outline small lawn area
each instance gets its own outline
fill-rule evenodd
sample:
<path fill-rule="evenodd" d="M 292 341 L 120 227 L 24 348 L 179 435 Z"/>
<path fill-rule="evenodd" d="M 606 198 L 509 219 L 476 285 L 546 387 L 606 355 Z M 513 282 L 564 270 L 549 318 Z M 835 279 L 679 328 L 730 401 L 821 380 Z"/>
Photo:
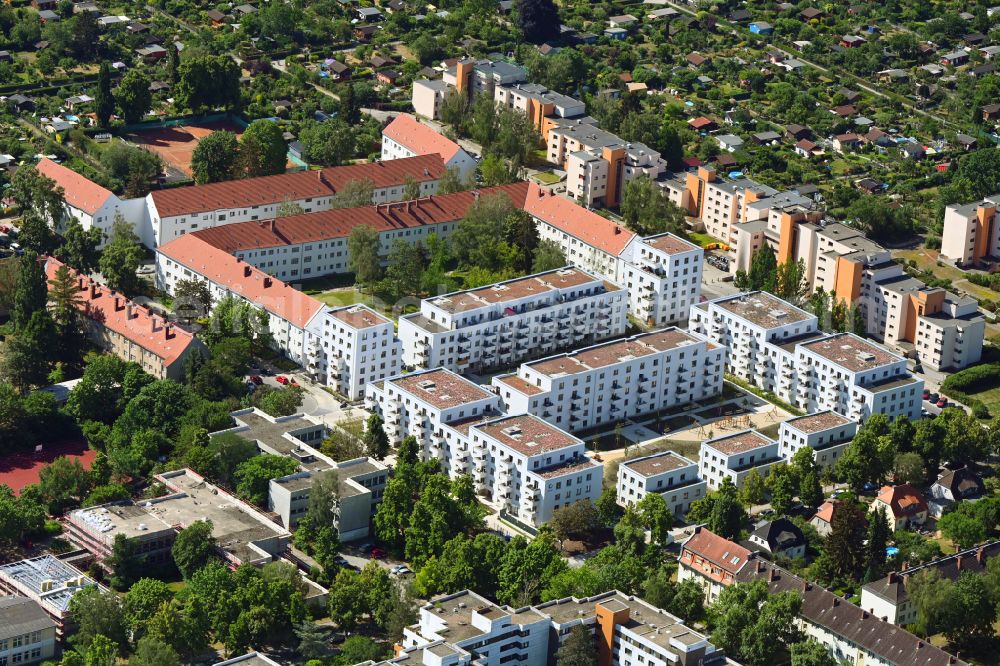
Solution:
<path fill-rule="evenodd" d="M 550 172 L 540 172 L 533 175 L 532 177 L 540 183 L 544 185 L 552 185 L 559 182 L 561 178 L 555 174 Z"/>
<path fill-rule="evenodd" d="M 352 287 L 347 288 L 318 292 L 311 295 L 326 304 L 334 307 L 352 305 L 358 303 L 364 303 L 368 297 Z"/>
<path fill-rule="evenodd" d="M 706 233 L 696 232 L 689 232 L 688 235 L 689 240 L 703 248 L 713 244 L 718 244 L 721 242 Z"/>

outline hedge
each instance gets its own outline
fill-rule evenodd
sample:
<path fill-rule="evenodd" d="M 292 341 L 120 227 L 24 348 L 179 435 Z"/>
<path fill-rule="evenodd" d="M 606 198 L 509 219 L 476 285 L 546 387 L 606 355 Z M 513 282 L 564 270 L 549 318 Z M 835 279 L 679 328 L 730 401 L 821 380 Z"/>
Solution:
<path fill-rule="evenodd" d="M 978 365 L 972 366 L 948 376 L 941 385 L 941 393 L 946 395 L 970 407 L 974 416 L 981 419 L 990 418 L 990 412 L 984 403 L 973 395 L 986 390 L 1000 387 L 1000 363 L 985 363 Z"/>

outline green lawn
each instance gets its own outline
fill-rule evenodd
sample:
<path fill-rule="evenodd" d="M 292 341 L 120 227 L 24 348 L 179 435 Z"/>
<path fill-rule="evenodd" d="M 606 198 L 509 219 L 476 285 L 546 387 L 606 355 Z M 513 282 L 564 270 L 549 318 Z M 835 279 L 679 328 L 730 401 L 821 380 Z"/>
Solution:
<path fill-rule="evenodd" d="M 705 233 L 697 232 L 688 232 L 688 239 L 697 244 L 703 248 L 711 244 L 718 244 L 720 241 Z"/>
<path fill-rule="evenodd" d="M 552 185 L 559 182 L 561 178 L 553 173 L 549 172 L 540 172 L 533 175 L 533 178 L 543 185 Z"/>
<path fill-rule="evenodd" d="M 352 287 L 314 293 L 311 295 L 326 304 L 334 307 L 351 305 L 357 303 L 364 303 L 368 297 Z"/>

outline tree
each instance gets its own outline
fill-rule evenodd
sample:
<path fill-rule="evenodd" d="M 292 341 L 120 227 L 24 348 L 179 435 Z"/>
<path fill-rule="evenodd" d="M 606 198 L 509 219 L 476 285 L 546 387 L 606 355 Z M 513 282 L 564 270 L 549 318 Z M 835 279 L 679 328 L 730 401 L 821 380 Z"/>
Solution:
<path fill-rule="evenodd" d="M 241 74 L 239 65 L 227 55 L 220 56 L 195 56 L 184 59 L 178 68 L 178 81 L 175 90 L 175 97 L 179 106 L 190 108 L 195 114 L 216 108 L 222 108 L 226 110 L 233 110 L 239 107 L 241 98 L 239 81 Z"/>
<path fill-rule="evenodd" d="M 775 280 L 775 295 L 782 299 L 797 305 L 801 303 L 809 288 L 803 260 L 795 261 L 790 259 L 777 266 Z"/>
<path fill-rule="evenodd" d="M 162 163 L 159 157 L 151 151 L 117 141 L 106 148 L 101 156 L 101 163 L 113 178 L 124 185 L 124 193 L 126 197 L 132 198 L 143 197 L 149 192 L 162 170 Z"/>
<path fill-rule="evenodd" d="M 517 0 L 517 23 L 523 34 L 526 41 L 535 44 L 539 44 L 555 38 L 559 35 L 560 18 L 553 0 Z"/>
<path fill-rule="evenodd" d="M 448 167 L 439 179 L 438 190 L 438 194 L 449 194 L 466 190 L 466 184 L 462 181 L 460 171 L 455 167 Z M 455 97 L 462 99 L 466 99 L 461 95 L 448 96 L 448 98 Z"/>
<path fill-rule="evenodd" d="M 212 534 L 213 526 L 211 521 L 197 521 L 179 532 L 171 548 L 171 554 L 177 568 L 185 579 L 190 579 L 195 572 L 208 563 L 214 554 L 215 540 Z"/>
<path fill-rule="evenodd" d="M 151 83 L 149 77 L 140 69 L 129 69 L 120 82 L 115 95 L 115 100 L 122 115 L 127 123 L 138 123 L 152 107 L 152 94 L 149 88 Z"/>
<path fill-rule="evenodd" d="M 837 475 L 848 482 L 853 490 L 858 491 L 868 482 L 878 482 L 883 479 L 892 463 L 894 456 L 886 456 L 886 447 L 891 444 L 888 419 L 882 414 L 873 414 L 861 427 L 838 461 L 836 467 Z"/>
<path fill-rule="evenodd" d="M 196 184 L 204 184 L 231 180 L 235 175 L 236 164 L 239 154 L 239 143 L 235 134 L 225 130 L 213 132 L 199 141 L 192 155 L 191 168 Z"/>
<path fill-rule="evenodd" d="M 912 452 L 899 453 L 895 456 L 893 464 L 893 471 L 895 476 L 904 482 L 914 484 L 918 484 L 924 481 L 926 477 L 925 465 L 922 457 L 918 453 Z"/>
<path fill-rule="evenodd" d="M 236 469 L 235 478 L 237 482 L 236 489 L 238 495 L 252 503 L 262 506 L 266 502 L 270 480 L 293 474 L 297 468 L 297 464 L 294 459 L 270 454 L 263 454 L 254 457 L 240 464 Z"/>
<path fill-rule="evenodd" d="M 716 494 L 707 523 L 710 531 L 727 539 L 733 539 L 738 537 L 743 527 L 746 517 L 745 511 L 738 498 L 738 491 L 728 476 L 723 482 Z"/>
<path fill-rule="evenodd" d="M 627 182 L 624 187 L 621 202 L 621 213 L 626 225 L 630 229 L 641 235 L 647 235 L 668 232 L 680 235 L 684 234 L 684 213 L 668 199 L 666 194 L 657 183 L 653 182 L 648 176 L 642 175 Z"/>
<path fill-rule="evenodd" d="M 961 548 L 969 548 L 986 540 L 992 530 L 967 511 L 953 510 L 943 515 L 938 521 L 938 527 L 944 535 Z"/>
<path fill-rule="evenodd" d="M 111 71 L 110 64 L 106 61 L 102 61 L 98 74 L 97 88 L 94 105 L 96 118 L 99 126 L 105 128 L 109 126 L 111 117 L 114 113 L 115 101 L 111 91 Z"/>
<path fill-rule="evenodd" d="M 310 122 L 305 124 L 299 132 L 298 139 L 302 146 L 305 158 L 309 163 L 327 166 L 336 166 L 344 163 L 355 154 L 356 140 L 356 129 L 340 119 L 331 119 L 321 122 Z M 417 198 L 419 194 L 419 184 L 416 196 L 403 198 Z"/>
<path fill-rule="evenodd" d="M 765 498 L 765 492 L 766 488 L 764 479 L 758 471 L 755 466 L 744 478 L 742 487 L 739 492 L 739 497 L 741 502 L 748 507 L 752 507 L 756 505 L 762 504 Z"/>
<path fill-rule="evenodd" d="M 74 594 L 70 602 L 70 610 L 78 625 L 77 631 L 73 638 L 73 644 L 78 649 L 87 650 L 99 635 L 111 640 L 113 644 L 124 650 L 127 645 L 127 630 L 124 618 L 122 602 L 116 593 L 102 592 L 97 586 L 90 586 Z"/>
<path fill-rule="evenodd" d="M 866 534 L 866 521 L 864 512 L 854 502 L 842 502 L 836 507 L 831 524 L 831 531 L 827 538 L 823 557 L 828 559 L 834 575 L 846 577 L 857 577 L 861 572 L 864 561 L 864 552 L 863 544 Z"/>
<path fill-rule="evenodd" d="M 54 322 L 48 312 L 43 309 L 33 313 L 25 326 L 16 332 L 13 338 L 8 339 L 3 356 L 3 372 L 11 383 L 23 393 L 27 392 L 28 388 L 45 385 L 52 362 L 50 351 L 56 348 L 58 341 L 58 336 Z"/>
<path fill-rule="evenodd" d="M 67 266 L 61 265 L 57 270 L 49 284 L 49 299 L 51 303 L 50 312 L 60 337 L 60 359 L 67 362 L 75 361 L 82 330 L 80 324 L 80 310 L 84 301 L 79 294 L 79 289 L 77 281 Z M 75 338 L 70 341 L 64 338 Z"/>
<path fill-rule="evenodd" d="M 568 262 L 562 250 L 558 244 L 553 241 L 546 239 L 541 239 L 533 254 L 531 273 L 538 273 L 553 270 L 567 266 Z"/>
<path fill-rule="evenodd" d="M 417 295 L 421 287 L 421 281 L 423 265 L 423 253 L 418 245 L 402 239 L 396 239 L 390 248 L 388 259 L 388 264 L 385 271 L 385 281 L 388 285 L 393 295 L 397 297 Z"/>
<path fill-rule="evenodd" d="M 599 512 L 593 503 L 588 500 L 581 500 L 554 510 L 548 524 L 558 539 L 562 540 L 574 538 L 584 540 L 590 537 L 603 523 Z"/>
<path fill-rule="evenodd" d="M 536 224 L 530 214 L 522 210 L 515 210 L 503 220 L 505 240 L 514 252 L 512 269 L 522 273 L 532 273 L 535 252 L 540 242 Z"/>
<path fill-rule="evenodd" d="M 643 527 L 650 532 L 651 542 L 663 548 L 671 542 L 670 529 L 673 524 L 673 515 L 663 496 L 657 493 L 648 493 L 634 506 Z"/>
<path fill-rule="evenodd" d="M 153 617 L 163 604 L 169 603 L 173 595 L 166 583 L 153 578 L 142 578 L 131 584 L 124 596 L 123 605 L 124 618 L 129 634 L 135 638 L 144 636 L 148 625 Z"/>
<path fill-rule="evenodd" d="M 312 521 L 312 525 L 319 529 L 326 527 L 333 527 L 336 517 L 334 510 L 338 501 L 340 480 L 336 469 L 330 469 L 316 474 L 310 492 L 306 516 Z"/>
<path fill-rule="evenodd" d="M 983 645 L 994 637 L 993 624 L 997 617 L 997 611 L 993 601 L 985 578 L 974 572 L 965 571 L 961 573 L 952 590 L 952 599 L 944 629 L 944 633 L 951 643 L 964 648 L 976 645 Z"/>
<path fill-rule="evenodd" d="M 305 659 L 318 659 L 324 656 L 327 650 L 328 632 L 313 621 L 305 621 L 295 627 L 295 634 L 298 640 L 298 651 Z"/>
<path fill-rule="evenodd" d="M 938 633 L 943 630 L 951 601 L 951 582 L 941 577 L 937 569 L 931 567 L 918 572 L 912 577 L 907 587 L 907 593 L 916 612 L 916 620 L 914 624 L 914 630 L 918 635 L 929 636 Z"/>
<path fill-rule="evenodd" d="M 372 413 L 368 418 L 364 434 L 362 438 L 367 455 L 379 460 L 383 460 L 390 450 L 390 444 L 384 429 L 382 419 L 377 413 Z"/>
<path fill-rule="evenodd" d="M 100 255 L 98 248 L 103 241 L 103 233 L 99 227 L 93 226 L 86 231 L 76 218 L 72 217 L 67 220 L 65 229 L 63 233 L 63 244 L 55 251 L 55 256 L 61 261 L 84 273 L 90 273 L 97 269 Z"/>
<path fill-rule="evenodd" d="M 715 624 L 712 641 L 729 655 L 749 666 L 764 666 L 771 663 L 776 648 L 787 648 L 800 640 L 800 634 L 794 622 L 803 601 L 797 593 L 788 591 L 769 595 L 767 584 L 763 579 L 750 583 L 740 583 L 724 588 L 712 608 Z"/>
<path fill-rule="evenodd" d="M 26 326 L 33 313 L 46 308 L 48 297 L 48 285 L 43 265 L 35 251 L 28 250 L 18 261 L 19 268 L 16 279 L 13 306 L 11 310 L 11 322 L 15 331 Z"/>
<path fill-rule="evenodd" d="M 392 651 L 385 646 L 366 636 L 356 635 L 348 637 L 340 647 L 340 653 L 337 658 L 346 664 L 364 663 L 370 661 L 377 662 L 386 658 Z"/>
<path fill-rule="evenodd" d="M 35 167 L 27 166 L 17 169 L 11 181 L 9 194 L 16 202 L 21 218 L 18 242 L 24 247 L 40 254 L 48 254 L 54 249 L 56 242 L 50 227 L 61 223 L 65 214 L 63 201 L 64 191 L 53 180 L 42 174 Z"/>
<path fill-rule="evenodd" d="M 751 266 L 749 272 L 738 270 L 735 279 L 736 287 L 743 291 L 756 291 L 761 290 L 773 293 L 777 292 L 777 262 L 773 251 L 765 245 L 754 252 L 751 259 Z"/>
<path fill-rule="evenodd" d="M 190 322 L 208 313 L 212 302 L 210 290 L 207 282 L 196 278 L 180 279 L 175 285 L 174 298 L 174 310 L 182 320 Z"/>
<path fill-rule="evenodd" d="M 577 625 L 570 632 L 569 636 L 558 648 L 555 657 L 557 666 L 597 666 L 597 651 L 594 639 L 589 629 L 582 625 Z"/>
<path fill-rule="evenodd" d="M 168 644 L 153 636 L 146 636 L 138 640 L 136 648 L 129 660 L 129 666 L 176 666 L 180 664 L 181 660 L 177 652 Z"/>
<path fill-rule="evenodd" d="M 886 548 L 891 532 L 889 521 L 884 508 L 880 507 L 874 510 L 869 520 L 865 548 L 865 581 L 869 582 L 879 578 L 883 575 L 887 560 Z"/>
<path fill-rule="evenodd" d="M 83 656 L 84 666 L 115 666 L 121 647 L 108 637 L 99 634 L 92 639 Z"/>
<path fill-rule="evenodd" d="M 381 276 L 381 267 L 379 255 L 379 233 L 372 227 L 361 224 L 353 227 L 348 238 L 349 267 L 355 274 L 355 280 L 358 284 L 371 287 Z"/>
<path fill-rule="evenodd" d="M 136 272 L 143 256 L 143 251 L 139 243 L 139 239 L 131 225 L 123 219 L 120 213 L 116 213 L 109 241 L 102 254 L 99 264 L 101 272 L 110 288 L 127 293 L 134 293 L 138 283 Z"/>
<path fill-rule="evenodd" d="M 142 566 L 142 557 L 139 550 L 139 545 L 137 541 L 120 533 L 115 536 L 111 554 L 106 561 L 107 565 L 113 572 L 111 583 L 113 588 L 120 591 L 128 589 L 138 577 Z"/>
<path fill-rule="evenodd" d="M 830 654 L 825 645 L 814 640 L 810 639 L 791 645 L 791 666 L 838 666 L 838 661 Z"/>
<path fill-rule="evenodd" d="M 371 180 L 366 179 L 362 180 L 350 180 L 330 198 L 330 209 L 355 208 L 370 206 L 373 202 L 374 190 L 374 184 Z"/>
<path fill-rule="evenodd" d="M 41 469 L 39 473 L 39 489 L 41 497 L 46 503 L 53 514 L 60 514 L 67 506 L 78 504 L 86 494 L 90 487 L 89 475 L 78 460 L 60 456 Z"/>
<path fill-rule="evenodd" d="M 237 163 L 237 170 L 241 177 L 256 177 L 284 173 L 287 161 L 287 145 L 280 127 L 275 122 L 267 120 L 257 120 L 250 124 L 244 132 L 240 140 L 239 157 Z"/>
<path fill-rule="evenodd" d="M 795 480 L 787 465 L 776 465 L 771 468 L 767 481 L 767 485 L 770 491 L 770 503 L 776 514 L 781 515 L 787 514 L 791 507 L 795 492 Z"/>

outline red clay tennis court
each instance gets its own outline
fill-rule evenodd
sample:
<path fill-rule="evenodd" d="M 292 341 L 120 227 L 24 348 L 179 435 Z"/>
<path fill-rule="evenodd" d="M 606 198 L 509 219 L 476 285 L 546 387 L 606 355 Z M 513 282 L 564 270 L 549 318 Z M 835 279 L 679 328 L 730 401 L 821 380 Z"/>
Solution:
<path fill-rule="evenodd" d="M 227 130 L 241 136 L 243 128 L 231 121 L 221 121 L 152 129 L 129 134 L 128 139 L 160 156 L 167 167 L 172 167 L 188 178 L 192 176 L 191 161 L 195 148 L 202 139 L 216 131 Z"/>
<path fill-rule="evenodd" d="M 26 486 L 38 482 L 41 469 L 58 457 L 64 455 L 72 459 L 78 459 L 84 467 L 89 470 L 97 453 L 89 448 L 84 440 L 72 440 L 44 444 L 41 454 L 33 451 L 7 455 L 0 457 L 0 485 L 9 485 L 17 495 Z"/>

